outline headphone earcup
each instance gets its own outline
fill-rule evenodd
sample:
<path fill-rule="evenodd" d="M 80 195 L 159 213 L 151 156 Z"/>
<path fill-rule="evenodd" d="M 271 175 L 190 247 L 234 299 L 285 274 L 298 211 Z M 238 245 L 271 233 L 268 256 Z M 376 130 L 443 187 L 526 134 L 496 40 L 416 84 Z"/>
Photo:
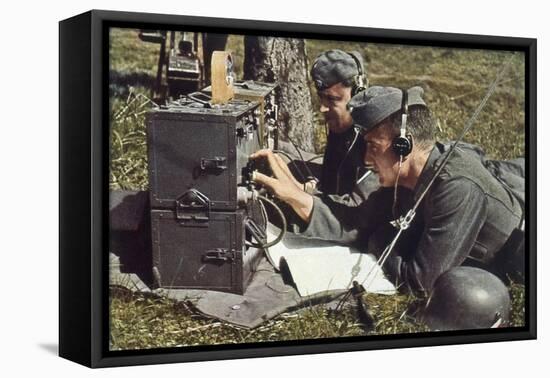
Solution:
<path fill-rule="evenodd" d="M 354 86 L 352 89 L 352 97 L 361 92 L 367 89 L 363 86 Z"/>
<path fill-rule="evenodd" d="M 366 88 L 362 80 L 356 76 L 353 81 L 353 85 L 351 89 L 351 95 L 352 97 L 361 92 L 365 90 Z"/>
<path fill-rule="evenodd" d="M 395 137 L 392 142 L 392 147 L 394 152 L 398 155 L 404 157 L 410 154 L 412 150 L 413 146 L 412 136 L 408 135 L 406 137 L 398 136 Z"/>
<path fill-rule="evenodd" d="M 357 69 L 357 75 L 354 76 L 353 80 L 352 93 L 352 97 L 359 93 L 359 92 L 363 91 L 367 89 L 368 82 L 364 71 L 364 67 L 362 62 L 361 57 L 357 52 L 348 52 L 347 54 L 353 59 L 356 65 Z"/>

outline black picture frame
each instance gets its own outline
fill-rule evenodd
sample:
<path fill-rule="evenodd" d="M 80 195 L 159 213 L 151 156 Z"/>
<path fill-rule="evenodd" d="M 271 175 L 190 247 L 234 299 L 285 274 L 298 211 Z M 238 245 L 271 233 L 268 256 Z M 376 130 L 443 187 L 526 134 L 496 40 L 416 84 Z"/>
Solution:
<path fill-rule="evenodd" d="M 536 66 L 537 59 L 536 39 L 394 30 L 228 19 L 93 10 L 60 22 L 59 57 L 60 183 L 59 348 L 60 356 L 90 367 L 97 367 L 227 359 L 439 345 L 533 339 L 537 336 L 536 301 Z M 108 351 L 108 344 L 108 216 L 109 125 L 108 104 L 108 27 L 117 27 L 177 30 L 183 26 L 187 29 L 233 34 L 262 33 L 276 36 L 344 40 L 367 40 L 371 42 L 501 50 L 517 50 L 525 53 L 526 85 L 525 102 L 526 150 L 528 165 L 526 185 L 526 200 L 528 211 L 526 234 L 527 262 L 525 308 L 525 326 L 520 328 L 396 335 L 256 344 L 225 345 L 130 351 Z"/>

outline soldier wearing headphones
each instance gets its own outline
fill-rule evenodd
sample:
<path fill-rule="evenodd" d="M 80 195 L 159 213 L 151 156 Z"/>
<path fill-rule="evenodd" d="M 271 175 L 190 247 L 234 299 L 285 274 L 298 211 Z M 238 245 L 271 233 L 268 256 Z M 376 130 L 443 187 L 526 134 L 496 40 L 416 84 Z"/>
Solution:
<path fill-rule="evenodd" d="M 311 70 L 311 76 L 316 87 L 320 102 L 320 111 L 324 117 L 328 130 L 327 143 L 324 155 L 321 178 L 319 189 L 326 194 L 336 194 L 340 195 L 351 193 L 360 175 L 360 169 L 363 165 L 362 158 L 365 151 L 364 141 L 359 137 L 358 132 L 353 126 L 353 120 L 346 105 L 353 96 L 366 88 L 367 82 L 361 55 L 356 52 L 346 52 L 339 50 L 331 50 L 323 53 L 316 58 Z"/>
<path fill-rule="evenodd" d="M 320 169 L 313 169 L 319 180 L 316 189 L 324 194 L 350 195 L 357 205 L 371 192 L 378 186 L 375 178 L 367 174 L 362 161 L 365 149 L 365 145 L 353 123 L 350 113 L 346 106 L 352 96 L 365 89 L 367 85 L 367 80 L 362 57 L 358 52 L 345 52 L 341 50 L 329 50 L 319 55 L 315 60 L 311 69 L 311 77 L 314 82 L 320 102 L 320 110 L 325 120 L 328 131 L 325 151 L 322 165 Z M 282 142 L 282 149 L 293 154 L 293 148 L 286 146 Z"/>
<path fill-rule="evenodd" d="M 291 190 L 285 184 L 285 172 L 276 166 L 276 159 L 263 152 L 257 155 L 268 157 L 276 177 L 272 178 L 257 174 L 255 180 L 271 188 L 275 195 L 289 203 L 307 225 L 303 231 L 303 236 L 356 246 L 361 250 L 380 255 L 396 234 L 395 221 L 408 212 L 418 199 L 422 198 L 416 211 L 416 216 L 398 241 L 393 252 L 386 261 L 383 270 L 403 290 L 429 295 L 436 294 L 431 306 L 437 318 L 447 311 L 449 315 L 457 309 L 441 308 L 440 303 L 470 303 L 467 312 L 486 311 L 486 303 L 475 302 L 484 295 L 471 295 L 479 289 L 484 293 L 502 292 L 503 283 L 499 280 L 475 278 L 467 281 L 462 277 L 494 274 L 503 278 L 508 274 L 523 273 L 524 267 L 522 199 L 515 193 L 520 185 L 513 190 L 486 167 L 486 163 L 474 145 L 460 145 L 455 149 L 441 171 L 432 179 L 450 147 L 435 140 L 435 121 L 424 100 L 422 87 L 414 87 L 407 90 L 374 86 L 354 96 L 349 104 L 354 123 L 360 127 L 362 136 L 367 146 L 363 161 L 378 175 L 380 188 L 374 192 L 358 207 L 351 207 L 328 199 L 302 195 Z M 462 327 L 489 327 L 495 324 L 467 324 Z M 468 290 L 449 290 L 448 287 L 469 287 Z M 485 314 L 485 319 L 497 318 L 495 314 Z M 438 292 L 448 293 L 442 299 Z M 488 308 L 503 306 L 500 302 Z M 515 161 L 521 166 L 524 161 Z M 494 310 L 502 315 L 503 310 Z M 440 285 L 436 282 L 441 275 Z M 446 328 L 438 324 L 438 329 Z"/>

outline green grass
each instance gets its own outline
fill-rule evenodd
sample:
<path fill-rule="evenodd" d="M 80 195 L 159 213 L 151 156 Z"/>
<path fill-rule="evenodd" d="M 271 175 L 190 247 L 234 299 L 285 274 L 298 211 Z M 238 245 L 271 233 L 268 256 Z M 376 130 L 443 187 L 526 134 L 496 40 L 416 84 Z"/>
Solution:
<path fill-rule="evenodd" d="M 147 154 L 145 120 L 145 115 L 150 107 L 150 103 L 146 96 L 147 92 L 142 89 L 131 89 L 126 98 L 112 97 L 110 103 L 112 109 L 110 118 L 111 130 L 110 169 L 110 189 L 125 189 L 129 190 L 146 189 L 148 185 L 147 168 Z"/>
<path fill-rule="evenodd" d="M 313 307 L 291 314 L 282 315 L 253 330 L 246 330 L 217 321 L 205 319 L 192 313 L 188 308 L 169 299 L 135 294 L 113 287 L 110 298 L 111 332 L 111 348 L 118 350 L 193 345 L 262 342 L 354 336 L 365 334 L 351 310 L 335 313 L 320 307 Z M 322 51 L 332 48 L 360 51 L 367 59 L 370 85 L 390 85 L 402 87 L 420 85 L 425 89 L 427 100 L 439 121 L 439 140 L 455 139 L 484 95 L 487 88 L 509 53 L 375 44 L 350 43 L 310 40 L 307 44 L 309 63 Z M 136 30 L 117 29 L 112 31 L 110 42 L 110 69 L 116 79 L 111 86 L 111 156 L 110 189 L 144 190 L 148 188 L 146 151 L 145 112 L 151 104 L 146 98 L 152 96 L 151 84 L 155 79 L 159 46 L 139 41 Z M 491 157 L 501 159 L 523 156 L 525 149 L 525 114 L 524 81 L 525 63 L 524 56 L 518 55 L 514 59 L 510 70 L 480 116 L 476 124 L 464 140 L 482 146 Z M 369 295 L 366 299 L 376 320 L 375 329 L 369 334 L 400 334 L 426 331 L 426 327 L 407 314 L 406 310 L 416 299 L 407 295 L 383 296 Z M 510 284 L 513 305 L 512 326 L 521 326 L 525 323 L 524 285 Z M 227 49 L 233 52 L 237 77 L 242 77 L 243 36 L 230 36 Z M 318 152 L 322 151 L 325 141 L 324 125 L 321 116 L 317 111 L 316 144 Z M 318 109 L 318 99 L 313 95 L 313 108 Z"/>
<path fill-rule="evenodd" d="M 167 347 L 284 341 L 373 335 L 406 334 L 430 331 L 428 327 L 415 319 L 408 311 L 411 306 L 418 304 L 418 299 L 402 294 L 391 296 L 368 294 L 365 299 L 375 320 L 374 329 L 369 332 L 365 332 L 353 309 L 348 307 L 336 312 L 320 305 L 292 313 L 284 314 L 266 322 L 256 329 L 248 330 L 216 320 L 208 319 L 195 314 L 185 305 L 167 298 L 159 298 L 134 293 L 112 286 L 110 293 L 111 332 L 110 345 L 112 350 L 142 349 Z M 511 284 L 512 305 L 513 309 L 510 327 L 524 326 L 524 289 L 522 285 Z"/>
<path fill-rule="evenodd" d="M 332 311 L 321 306 L 309 307 L 295 313 L 285 314 L 266 322 L 256 329 L 248 330 L 215 320 L 207 319 L 195 315 L 186 307 L 180 303 L 164 298 L 151 298 L 112 287 L 110 300 L 111 312 L 111 348 L 116 350 L 201 345 L 266 342 L 359 336 L 366 335 L 358 321 L 354 311 L 348 308 L 338 312 Z M 387 307 L 385 316 L 378 321 L 372 334 L 387 333 L 387 326 L 391 327 L 391 333 L 413 333 L 427 330 L 424 326 L 416 324 L 412 319 L 399 320 L 392 315 L 395 310 L 401 314 L 406 308 L 407 301 L 395 295 L 382 301 L 369 298 L 372 308 L 381 313 L 380 307 Z"/>

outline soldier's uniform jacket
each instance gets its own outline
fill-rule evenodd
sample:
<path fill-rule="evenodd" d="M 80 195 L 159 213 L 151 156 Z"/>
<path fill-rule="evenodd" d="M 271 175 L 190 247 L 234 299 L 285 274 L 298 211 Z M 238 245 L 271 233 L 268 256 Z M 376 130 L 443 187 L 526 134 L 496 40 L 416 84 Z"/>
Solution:
<path fill-rule="evenodd" d="M 347 204 L 351 206 L 356 206 L 363 202 L 367 197 L 379 187 L 377 175 L 372 173 L 358 183 L 357 181 L 367 172 L 363 162 L 366 146 L 364 141 L 355 128 L 353 127 L 341 134 L 329 133 L 327 144 L 324 155 L 319 186 L 317 196 L 328 195 L 333 195 L 333 199 L 341 203 Z"/>
<path fill-rule="evenodd" d="M 333 133 L 329 133 L 323 160 L 323 164 L 320 185 L 320 191 L 327 194 L 333 194 L 342 195 L 353 191 L 359 172 L 359 168 L 363 166 L 363 158 L 365 150 L 365 143 L 353 126 L 346 131 L 340 134 Z"/>
<path fill-rule="evenodd" d="M 300 180 L 308 170 L 303 166 L 307 164 L 313 175 L 319 179 L 317 190 L 313 193 L 317 196 L 332 195 L 332 199 L 338 202 L 347 204 L 351 206 L 356 206 L 361 203 L 373 192 L 379 187 L 377 175 L 372 173 L 358 183 L 356 182 L 368 171 L 364 168 L 363 159 L 366 146 L 364 141 L 355 128 L 352 127 L 345 132 L 340 134 L 330 133 L 328 137 L 322 164 L 315 162 L 303 162 L 299 160 L 294 146 L 287 142 L 279 140 L 279 149 L 285 152 L 293 158 L 294 162 L 288 164 L 291 173 Z M 301 150 L 301 153 L 305 160 L 312 159 L 315 155 Z M 300 171 L 296 171 L 296 166 L 300 167 Z"/>
<path fill-rule="evenodd" d="M 471 149 L 457 148 L 425 196 L 409 229 L 403 232 L 402 237 L 383 268 L 393 281 L 412 291 L 429 291 L 438 275 L 453 267 L 466 264 L 486 267 L 491 265 L 513 231 L 522 221 L 522 207 L 512 191 L 498 180 L 485 168 L 483 159 Z M 393 200 L 393 188 L 381 188 L 373 193 L 360 206 L 350 207 L 329 198 L 314 197 L 314 205 L 309 224 L 302 230 L 304 236 L 356 246 L 365 252 L 379 254 L 398 231 L 388 224 L 396 214 L 392 214 Z M 400 215 L 409 210 L 427 186 L 449 146 L 436 143 L 413 192 L 400 188 L 398 195 L 398 207 Z"/>

